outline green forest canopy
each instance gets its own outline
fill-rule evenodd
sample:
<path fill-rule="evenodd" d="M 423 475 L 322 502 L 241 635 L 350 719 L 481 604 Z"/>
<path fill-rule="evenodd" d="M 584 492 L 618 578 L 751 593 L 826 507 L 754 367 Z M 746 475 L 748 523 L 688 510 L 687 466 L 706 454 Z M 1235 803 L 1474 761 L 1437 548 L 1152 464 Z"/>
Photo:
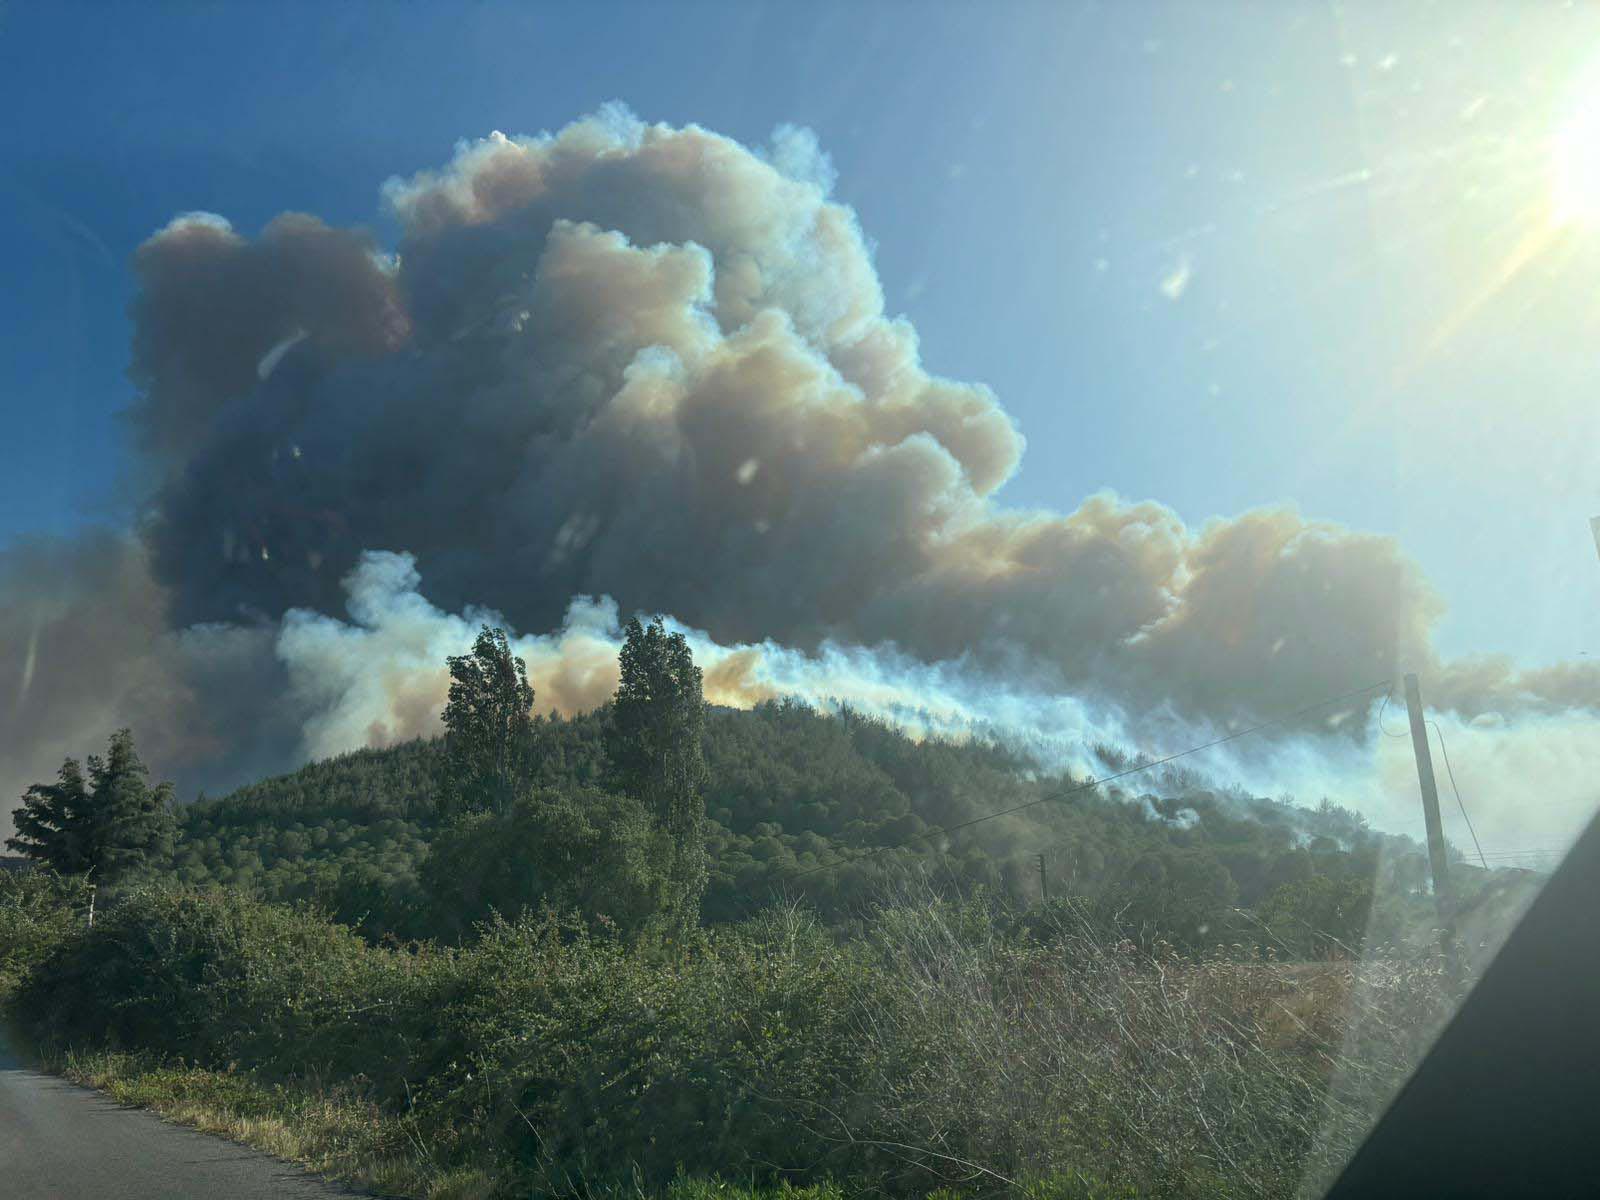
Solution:
<path fill-rule="evenodd" d="M 1043 854 L 1052 893 L 1101 900 L 1132 929 L 1197 944 L 1250 935 L 1230 913 L 1272 905 L 1294 925 L 1299 892 L 1323 922 L 1342 911 L 1337 936 L 1360 936 L 1372 883 L 1383 871 L 1401 896 L 1424 889 L 1423 860 L 1414 841 L 1373 832 L 1358 814 L 1329 803 L 1309 808 L 1182 784 L 1166 795 L 1089 790 L 947 836 L 940 829 L 1065 790 L 1077 781 L 1038 772 L 1034 763 L 994 742 L 918 741 L 879 721 L 848 711 L 826 713 L 786 700 L 742 710 L 709 709 L 704 727 L 706 833 L 710 878 L 701 913 L 708 924 L 736 920 L 781 899 L 805 899 L 833 923 L 850 919 L 898 874 L 914 870 L 938 887 L 967 891 L 980 886 L 1025 902 L 1039 898 L 1038 855 Z M 314 900 L 372 935 L 459 935 L 488 910 L 574 899 L 553 886 L 549 870 L 529 868 L 519 894 L 516 879 L 446 915 L 425 886 L 430 848 L 447 841 L 455 873 L 508 876 L 505 864 L 474 864 L 458 829 L 440 816 L 435 796 L 444 750 L 440 740 L 417 740 L 386 749 L 353 752 L 181 809 L 173 870 L 182 883 L 234 885 L 270 900 Z M 539 811 L 579 847 L 603 844 L 633 818 L 625 811 L 600 814 L 608 774 L 604 748 L 609 708 L 574 718 L 535 719 L 529 763 Z M 549 840 L 544 827 L 516 829 L 513 813 L 477 837 L 484 854 Z M 604 917 L 604 885 L 587 888 Z M 1334 881 L 1334 890 L 1304 887 L 1314 877 Z"/>

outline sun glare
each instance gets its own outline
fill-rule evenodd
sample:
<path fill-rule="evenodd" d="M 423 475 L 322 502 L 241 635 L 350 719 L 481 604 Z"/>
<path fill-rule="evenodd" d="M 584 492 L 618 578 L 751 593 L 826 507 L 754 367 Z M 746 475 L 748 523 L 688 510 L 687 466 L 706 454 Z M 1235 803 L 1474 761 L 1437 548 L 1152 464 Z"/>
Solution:
<path fill-rule="evenodd" d="M 1552 152 L 1552 217 L 1558 225 L 1600 226 L 1600 95 L 1584 101 L 1554 137 Z"/>

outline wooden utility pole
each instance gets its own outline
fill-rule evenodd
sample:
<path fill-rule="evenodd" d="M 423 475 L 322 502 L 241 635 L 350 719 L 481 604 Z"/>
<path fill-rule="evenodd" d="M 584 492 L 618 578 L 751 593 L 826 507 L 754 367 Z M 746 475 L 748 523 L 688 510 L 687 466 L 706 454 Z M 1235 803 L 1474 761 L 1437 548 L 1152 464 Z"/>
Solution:
<path fill-rule="evenodd" d="M 1448 875 L 1448 867 L 1436 786 L 1419 687 L 1418 676 L 1408 673 L 1404 678 L 1405 695 L 1423 805 L 1432 878 L 1440 928 L 1441 945 L 1449 972 L 1456 972 L 1455 911 Z"/>
<path fill-rule="evenodd" d="M 1042 852 L 1037 855 L 1038 863 L 1038 868 L 1041 886 L 1041 896 L 1042 902 L 1048 902 L 1048 891 L 1045 860 L 1045 856 Z"/>

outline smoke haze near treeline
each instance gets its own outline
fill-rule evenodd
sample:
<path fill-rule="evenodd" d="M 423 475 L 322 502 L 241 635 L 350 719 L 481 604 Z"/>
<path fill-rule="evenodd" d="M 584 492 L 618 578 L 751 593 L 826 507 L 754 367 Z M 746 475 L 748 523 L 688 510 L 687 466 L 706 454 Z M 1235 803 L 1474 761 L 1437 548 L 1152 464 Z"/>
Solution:
<path fill-rule="evenodd" d="M 1068 514 L 1009 507 L 993 498 L 1023 456 L 1024 437 L 987 387 L 930 375 L 909 322 L 886 315 L 869 245 L 850 208 L 831 198 L 832 168 L 810 134 L 785 127 L 759 151 L 699 128 L 647 125 L 611 107 L 549 136 L 464 142 L 444 169 L 383 185 L 383 201 L 403 232 L 392 252 L 365 234 L 288 212 L 249 239 L 212 214 L 180 215 L 138 249 L 131 372 L 141 394 L 131 413 L 145 502 L 131 533 L 22 541 L 0 555 L 0 681 L 13 680 L 0 745 L 0 782 L 11 795 L 129 723 L 154 764 L 186 787 L 223 787 L 324 754 L 436 730 L 446 653 L 461 653 L 482 618 L 521 633 L 542 710 L 572 712 L 603 702 L 615 684 L 615 614 L 666 613 L 697 636 L 712 701 L 747 704 L 779 693 L 846 702 L 931 732 L 1006 731 L 1068 747 L 1107 735 L 1134 744 L 1230 728 L 1416 669 L 1461 742 L 1456 766 L 1514 795 L 1484 798 L 1511 831 L 1549 824 L 1519 800 L 1529 789 L 1573 824 L 1597 799 L 1571 765 L 1600 760 L 1600 666 L 1525 669 L 1496 658 L 1440 661 L 1430 640 L 1444 605 L 1396 541 L 1272 507 L 1190 528 L 1163 504 L 1097 492 Z M 1221 764 L 1263 791 L 1326 784 L 1404 790 L 1365 701 Z M 1061 404 L 1094 406 L 1092 385 L 1075 384 Z"/>

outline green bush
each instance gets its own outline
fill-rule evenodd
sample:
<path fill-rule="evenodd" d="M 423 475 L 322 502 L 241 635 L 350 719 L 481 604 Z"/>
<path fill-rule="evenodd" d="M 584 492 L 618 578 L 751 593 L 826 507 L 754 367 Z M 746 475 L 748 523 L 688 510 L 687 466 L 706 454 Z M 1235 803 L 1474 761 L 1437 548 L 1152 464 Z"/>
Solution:
<path fill-rule="evenodd" d="M 371 1077 L 375 1085 L 390 1090 L 402 1084 L 396 1067 L 405 1061 L 408 1027 L 426 991 L 432 958 L 376 950 L 346 927 L 331 924 L 315 911 L 260 904 L 228 890 L 199 893 L 148 887 L 134 891 L 104 913 L 94 928 L 64 942 L 36 966 L 16 997 L 15 1009 L 40 1037 L 63 1044 L 90 1036 L 109 1046 L 153 1050 L 221 1067 L 233 1062 L 261 1066 L 284 1076 Z"/>
<path fill-rule="evenodd" d="M 276 1077 L 363 1081 L 380 1102 L 415 1113 L 450 1158 L 505 1154 L 562 1188 L 643 1178 L 662 1186 L 679 1172 L 816 1173 L 827 1146 L 795 1137 L 788 1114 L 836 1093 L 843 1070 L 852 959 L 806 917 L 772 917 L 689 946 L 631 946 L 555 918 L 493 923 L 469 950 L 381 949 L 312 912 L 262 904 L 225 890 L 203 893 L 149 889 L 130 894 L 95 927 L 58 945 L 36 965 L 15 1006 L 37 1035 L 57 1044 L 95 1043 L 154 1051 L 215 1067 L 242 1064 Z"/>
<path fill-rule="evenodd" d="M 453 993 L 439 1012 L 442 1038 L 415 1103 L 431 1126 L 473 1130 L 511 1151 L 551 1189 L 562 1192 L 641 1179 L 660 1186 L 677 1173 L 728 1173 L 749 1178 L 817 1177 L 826 1169 L 830 1145 L 797 1129 L 792 1116 L 835 1097 L 851 1067 L 849 1027 L 860 955 L 838 948 L 810 919 L 789 913 L 716 934 L 692 946 L 631 947 L 550 921 L 494 924 L 477 944 L 455 957 Z"/>
<path fill-rule="evenodd" d="M 469 936 L 475 926 L 497 914 L 507 918 L 547 908 L 580 913 L 588 923 L 632 932 L 644 928 L 664 906 L 666 835 L 652 829 L 644 806 L 634 798 L 591 789 L 564 792 L 544 788 L 517 801 L 508 813 L 480 813 L 461 818 L 437 834 L 420 875 L 428 914 L 418 922 L 428 933 L 454 942 Z"/>
<path fill-rule="evenodd" d="M 85 923 L 92 891 L 81 876 L 59 876 L 45 870 L 26 869 L 19 871 L 0 870 L 0 995 L 18 983 L 28 970 L 41 961 Z"/>
<path fill-rule="evenodd" d="M 36 940 L 15 1006 L 35 1033 L 59 1045 L 130 1047 L 224 1072 L 237 1063 L 263 1080 L 339 1086 L 405 1121 L 442 1167 L 495 1167 L 542 1195 L 722 1193 L 717 1174 L 762 1189 L 848 1180 L 851 1188 L 918 1196 L 942 1186 L 968 1191 L 1022 1190 L 1043 1200 L 1132 1196 L 1289 1196 L 1315 1153 L 1331 1161 L 1348 1152 L 1415 1056 L 1417 1032 L 1449 1009 L 1434 969 L 1321 963 L 1314 974 L 1251 958 L 1200 957 L 1109 940 L 1084 910 L 1064 901 L 1026 919 L 993 903 L 910 896 L 865 920 L 860 937 L 841 938 L 801 911 L 782 909 L 678 943 L 596 929 L 578 915 L 495 919 L 463 948 L 374 946 L 313 910 L 266 905 L 232 893 L 144 890 L 127 893 L 94 926 Z M 1353 1043 L 1343 1022 L 1352 996 L 1364 1020 Z"/>

